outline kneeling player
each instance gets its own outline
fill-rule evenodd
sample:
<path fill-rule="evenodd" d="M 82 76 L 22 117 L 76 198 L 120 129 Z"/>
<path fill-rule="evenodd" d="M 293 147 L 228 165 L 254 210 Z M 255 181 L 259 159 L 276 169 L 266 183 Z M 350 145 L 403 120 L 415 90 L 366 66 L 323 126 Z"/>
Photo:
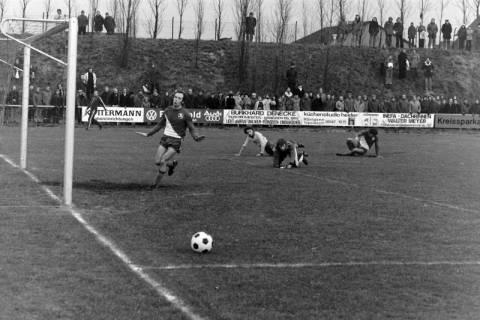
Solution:
<path fill-rule="evenodd" d="M 239 152 L 234 155 L 239 156 L 240 156 L 245 147 L 247 146 L 250 141 L 254 143 L 256 145 L 260 147 L 260 152 L 256 155 L 259 156 L 263 156 L 266 154 L 265 153 L 271 156 L 273 156 L 274 150 L 273 152 L 274 147 L 273 146 L 262 133 L 253 129 L 252 127 L 246 127 L 245 129 L 244 127 L 244 132 L 247 136 L 247 137 Z"/>
<path fill-rule="evenodd" d="M 364 156 L 370 150 L 372 146 L 375 146 L 375 157 L 379 156 L 378 135 L 377 137 L 378 133 L 376 129 L 372 128 L 372 129 L 367 130 L 360 133 L 354 138 L 349 138 L 346 143 L 348 148 L 350 152 L 343 154 L 336 154 L 343 156 Z"/>
<path fill-rule="evenodd" d="M 279 139 L 276 144 L 274 152 L 273 166 L 276 168 L 294 168 L 298 167 L 302 163 L 308 166 L 308 162 L 306 158 L 308 155 L 303 151 L 299 153 L 298 148 L 303 148 L 303 145 L 297 143 L 293 141 L 289 141 L 284 139 Z M 282 165 L 283 161 L 288 157 L 292 160 L 286 166 Z"/>

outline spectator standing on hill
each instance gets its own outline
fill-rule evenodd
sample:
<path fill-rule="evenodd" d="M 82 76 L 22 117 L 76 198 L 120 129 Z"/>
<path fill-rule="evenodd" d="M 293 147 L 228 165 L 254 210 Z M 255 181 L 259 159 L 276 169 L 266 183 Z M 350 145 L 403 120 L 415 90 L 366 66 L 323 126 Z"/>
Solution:
<path fill-rule="evenodd" d="M 434 67 L 432 63 L 429 58 L 427 58 L 424 63 L 422 67 L 423 71 L 424 71 L 425 83 L 425 90 L 427 95 L 433 92 L 432 89 L 432 82 Z"/>
<path fill-rule="evenodd" d="M 101 11 L 97 11 L 95 16 L 94 17 L 94 31 L 97 33 L 99 33 L 103 31 L 104 21 L 104 19 L 100 12 Z"/>
<path fill-rule="evenodd" d="M 353 111 L 356 112 L 364 112 L 366 111 L 366 107 L 364 102 L 362 98 L 362 96 L 358 95 L 356 99 L 354 101 Z"/>
<path fill-rule="evenodd" d="M 392 46 L 392 37 L 394 33 L 394 27 L 393 18 L 391 17 L 389 17 L 387 22 L 384 25 L 384 27 L 386 35 L 386 44 L 388 48 L 391 48 Z"/>
<path fill-rule="evenodd" d="M 370 47 L 374 47 L 376 46 L 377 36 L 379 32 L 379 25 L 376 17 L 373 17 L 372 20 L 369 25 L 369 36 L 370 34 L 369 45 Z"/>
<path fill-rule="evenodd" d="M 418 67 L 420 63 L 420 56 L 417 52 L 416 50 L 412 50 L 412 52 L 409 59 L 410 65 L 410 71 L 414 80 L 417 78 L 418 74 Z"/>
<path fill-rule="evenodd" d="M 387 89 L 390 89 L 393 83 L 393 77 L 394 63 L 393 56 L 390 55 L 387 60 L 386 65 L 386 66 L 385 85 Z"/>
<path fill-rule="evenodd" d="M 354 99 L 351 91 L 348 91 L 347 94 L 347 96 L 344 101 L 344 110 L 347 112 L 353 112 L 354 110 Z"/>
<path fill-rule="evenodd" d="M 396 41 L 396 48 L 403 48 L 403 32 L 404 28 L 400 18 L 397 18 L 396 22 L 393 27 Z"/>
<path fill-rule="evenodd" d="M 116 26 L 114 18 L 107 13 L 105 13 L 104 24 L 107 34 L 110 35 L 114 34 L 114 31 Z"/>
<path fill-rule="evenodd" d="M 406 78 L 407 64 L 407 53 L 406 55 L 405 49 L 402 49 L 399 54 L 398 57 L 399 75 L 399 79 L 404 79 Z"/>
<path fill-rule="evenodd" d="M 472 27 L 468 27 L 466 31 L 466 49 L 467 51 L 471 51 L 472 47 L 472 43 L 474 31 Z"/>
<path fill-rule="evenodd" d="M 88 18 L 85 14 L 85 12 L 86 11 L 82 10 L 80 15 L 77 17 L 78 23 L 78 35 L 84 35 L 86 34 L 86 30 L 89 23 L 89 19 Z"/>
<path fill-rule="evenodd" d="M 457 33 L 458 40 L 459 44 L 459 50 L 464 50 L 465 48 L 465 44 L 467 36 L 467 30 L 465 25 L 462 25 L 459 29 Z"/>
<path fill-rule="evenodd" d="M 54 20 L 61 20 L 65 19 L 64 14 L 63 16 L 62 11 L 61 9 L 57 9 L 57 12 L 55 16 L 54 15 Z"/>
<path fill-rule="evenodd" d="M 368 112 L 380 112 L 380 105 L 378 100 L 377 99 L 375 94 L 372 94 L 371 98 L 368 102 L 368 104 L 367 108 Z"/>
<path fill-rule="evenodd" d="M 112 94 L 110 90 L 109 86 L 105 86 L 104 89 L 104 90 L 101 95 L 100 95 L 102 99 L 105 104 L 110 106 L 111 104 L 110 105 L 111 94 Z"/>
<path fill-rule="evenodd" d="M 414 48 L 415 46 L 415 40 L 417 32 L 417 30 L 415 27 L 413 22 L 412 21 L 409 27 L 407 32 L 408 34 L 409 48 Z"/>
<path fill-rule="evenodd" d="M 428 48 L 432 48 L 431 49 L 435 48 L 436 44 L 436 38 L 438 31 L 438 27 L 436 23 L 434 18 L 432 18 L 430 23 L 428 24 L 427 29 L 428 37 L 429 39 L 428 44 Z"/>
<path fill-rule="evenodd" d="M 397 106 L 398 110 L 396 110 L 400 113 L 408 113 L 410 110 L 409 102 L 405 94 L 402 94 L 400 99 L 398 102 Z"/>
<path fill-rule="evenodd" d="M 335 103 L 335 110 L 333 111 L 341 112 L 345 111 L 345 106 L 343 98 L 343 96 L 339 96 L 339 100 Z"/>
<path fill-rule="evenodd" d="M 441 30 L 443 37 L 444 45 L 444 47 L 447 51 L 450 47 L 451 35 L 452 31 L 452 27 L 448 19 L 447 19 L 443 25 L 442 26 Z"/>
<path fill-rule="evenodd" d="M 295 90 L 297 81 L 298 74 L 295 64 L 292 62 L 290 65 L 290 66 L 286 73 L 287 82 L 287 86 L 292 90 Z"/>
<path fill-rule="evenodd" d="M 360 16 L 357 14 L 353 22 L 353 28 L 352 32 L 353 36 L 352 46 L 355 47 L 360 46 L 361 44 L 362 24 Z"/>
<path fill-rule="evenodd" d="M 419 39 L 418 43 L 418 47 L 420 48 L 424 48 L 425 46 L 425 41 L 427 37 L 427 34 L 425 26 L 421 23 L 420 24 L 418 28 L 418 39 Z"/>
<path fill-rule="evenodd" d="M 247 41 L 252 42 L 254 37 L 255 29 L 257 21 L 255 17 L 254 16 L 253 12 L 251 12 L 250 11 L 249 16 L 246 17 L 246 31 Z"/>
<path fill-rule="evenodd" d="M 81 80 L 85 86 L 85 91 L 87 95 L 87 98 L 90 99 L 96 86 L 97 77 L 92 68 L 89 68 L 87 72 L 81 76 Z"/>

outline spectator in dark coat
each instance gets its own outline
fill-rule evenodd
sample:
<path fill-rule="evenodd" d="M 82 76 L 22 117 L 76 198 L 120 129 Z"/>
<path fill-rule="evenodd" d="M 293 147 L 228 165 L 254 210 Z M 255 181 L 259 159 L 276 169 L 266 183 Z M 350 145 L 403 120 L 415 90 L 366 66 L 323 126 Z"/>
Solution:
<path fill-rule="evenodd" d="M 109 87 L 105 85 L 104 90 L 100 96 L 105 105 L 112 105 L 110 104 L 111 96 L 111 92 Z"/>
<path fill-rule="evenodd" d="M 184 96 L 184 99 L 183 99 L 185 107 L 188 109 L 194 108 L 195 99 L 193 91 L 193 89 L 189 88 L 187 92 Z"/>
<path fill-rule="evenodd" d="M 153 93 L 150 98 L 150 103 L 152 108 L 161 108 L 162 100 L 161 96 L 159 94 L 157 89 L 155 89 L 154 88 Z"/>
<path fill-rule="evenodd" d="M 407 64 L 407 55 L 405 51 L 405 49 L 402 49 L 398 56 L 399 77 L 399 79 L 403 79 L 406 78 Z"/>
<path fill-rule="evenodd" d="M 114 31 L 116 26 L 114 18 L 107 13 L 105 13 L 104 24 L 107 34 L 112 35 L 110 34 L 114 34 Z"/>
<path fill-rule="evenodd" d="M 404 28 L 400 18 L 397 18 L 396 22 L 393 27 L 396 41 L 396 48 L 403 48 L 403 32 Z"/>
<path fill-rule="evenodd" d="M 78 90 L 77 97 L 76 95 L 76 100 L 75 119 L 76 119 L 78 124 L 81 124 L 82 122 L 82 111 L 81 107 L 88 106 L 88 101 L 85 92 L 82 90 Z"/>
<path fill-rule="evenodd" d="M 102 32 L 103 30 L 104 23 L 104 19 L 100 12 L 101 11 L 97 11 L 97 12 L 94 18 L 94 31 L 97 33 Z"/>
<path fill-rule="evenodd" d="M 84 35 L 86 34 L 86 30 L 89 23 L 89 20 L 84 11 L 82 10 L 80 15 L 79 15 L 77 19 L 78 21 L 78 35 Z"/>
<path fill-rule="evenodd" d="M 231 90 L 225 100 L 225 108 L 228 109 L 234 109 L 236 105 L 236 102 L 232 91 Z"/>
<path fill-rule="evenodd" d="M 371 22 L 369 24 L 369 36 L 370 34 L 369 45 L 371 47 L 375 47 L 376 45 L 377 36 L 379 32 L 379 25 L 376 17 L 373 17 Z"/>
<path fill-rule="evenodd" d="M 392 45 L 392 37 L 394 33 L 394 27 L 393 18 L 391 17 L 389 17 L 387 22 L 384 25 L 384 27 L 386 35 L 386 44 L 389 49 Z"/>
<path fill-rule="evenodd" d="M 292 62 L 290 65 L 290 66 L 286 73 L 287 83 L 287 87 L 291 89 L 291 90 L 295 90 L 297 81 L 298 73 L 296 69 L 295 64 Z"/>
<path fill-rule="evenodd" d="M 441 32 L 442 32 L 445 49 L 448 50 L 450 47 L 451 35 L 452 31 L 452 27 L 448 19 L 447 19 L 443 25 L 442 24 Z"/>
<path fill-rule="evenodd" d="M 253 42 L 253 39 L 255 31 L 256 23 L 257 22 L 255 17 L 254 16 L 253 12 L 250 12 L 249 16 L 247 17 L 246 18 L 246 32 L 247 41 Z"/>
<path fill-rule="evenodd" d="M 436 38 L 438 31 L 438 27 L 436 23 L 435 24 L 435 19 L 432 18 L 430 23 L 428 24 L 427 29 L 428 36 L 429 40 L 428 43 L 428 48 L 435 48 L 436 42 Z"/>
<path fill-rule="evenodd" d="M 459 43 L 459 48 L 460 50 L 464 50 L 465 48 L 465 44 L 467 36 L 467 30 L 465 25 L 462 25 L 459 29 L 457 33 L 457 35 Z"/>
<path fill-rule="evenodd" d="M 416 27 L 415 27 L 413 22 L 412 22 L 408 29 L 408 34 L 409 48 L 414 48 L 415 46 L 415 40 L 417 32 Z"/>
<path fill-rule="evenodd" d="M 322 111 L 323 109 L 322 100 L 320 94 L 317 93 L 313 99 L 312 101 L 311 108 L 312 111 Z"/>
<path fill-rule="evenodd" d="M 431 93 L 432 91 L 432 80 L 434 67 L 432 63 L 429 58 L 427 58 L 424 63 L 422 67 L 423 71 L 424 71 L 425 83 L 425 90 L 427 94 Z"/>
<path fill-rule="evenodd" d="M 16 87 L 17 86 L 12 86 L 12 89 L 7 95 L 6 103 L 12 105 L 19 105 L 21 102 L 20 95 Z"/>
<path fill-rule="evenodd" d="M 119 102 L 119 106 L 125 108 L 129 106 L 129 95 L 126 88 L 123 88 L 121 95 L 120 93 Z"/>
<path fill-rule="evenodd" d="M 108 101 L 108 105 L 114 106 L 118 106 L 119 104 L 119 102 L 120 96 L 117 88 L 113 88 L 113 90 L 110 96 L 110 100 Z M 107 103 L 106 101 L 105 103 Z"/>

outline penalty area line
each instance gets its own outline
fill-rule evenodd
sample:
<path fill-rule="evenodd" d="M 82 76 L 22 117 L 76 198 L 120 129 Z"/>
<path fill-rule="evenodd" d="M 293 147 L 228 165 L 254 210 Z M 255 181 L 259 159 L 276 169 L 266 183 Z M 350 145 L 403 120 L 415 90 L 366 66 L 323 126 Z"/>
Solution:
<path fill-rule="evenodd" d="M 169 265 L 161 266 L 142 266 L 142 269 L 147 270 L 177 270 L 200 269 L 259 269 L 263 268 L 282 269 L 280 268 L 289 269 L 310 268 L 353 267 L 393 267 L 398 266 L 402 267 L 413 266 L 421 267 L 436 266 L 480 266 L 480 261 L 364 261 L 366 262 L 358 261 L 334 262 L 310 263 L 260 263 L 242 264 L 198 264 L 200 265 L 190 264 Z"/>
<path fill-rule="evenodd" d="M 204 318 L 194 313 L 190 307 L 161 283 L 154 279 L 143 270 L 143 268 L 135 264 L 114 242 L 103 235 L 85 220 L 80 212 L 69 207 L 63 206 L 61 207 L 67 211 L 89 232 L 93 235 L 98 242 L 107 248 L 124 264 L 136 275 L 149 285 L 162 297 L 166 300 L 174 307 L 179 310 L 190 320 L 203 320 Z M 13 167 L 20 170 L 25 173 L 28 177 L 42 188 L 48 196 L 60 204 L 62 203 L 60 198 L 53 193 L 48 187 L 41 185 L 41 181 L 31 173 L 26 170 L 20 168 L 20 166 L 15 163 L 6 156 L 0 153 L 0 158 L 2 159 Z"/>

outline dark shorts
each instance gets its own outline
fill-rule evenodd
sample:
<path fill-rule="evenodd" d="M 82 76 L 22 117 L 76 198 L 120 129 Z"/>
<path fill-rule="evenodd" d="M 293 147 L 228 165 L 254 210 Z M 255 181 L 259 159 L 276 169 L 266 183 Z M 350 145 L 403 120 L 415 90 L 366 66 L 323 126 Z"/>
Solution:
<path fill-rule="evenodd" d="M 182 139 L 166 136 L 162 136 L 161 140 L 160 141 L 160 146 L 161 144 L 165 149 L 172 148 L 178 153 L 180 153 L 181 149 Z"/>
<path fill-rule="evenodd" d="M 265 147 L 265 151 L 268 155 L 273 156 L 274 154 L 274 146 L 269 142 L 268 141 Z"/>

